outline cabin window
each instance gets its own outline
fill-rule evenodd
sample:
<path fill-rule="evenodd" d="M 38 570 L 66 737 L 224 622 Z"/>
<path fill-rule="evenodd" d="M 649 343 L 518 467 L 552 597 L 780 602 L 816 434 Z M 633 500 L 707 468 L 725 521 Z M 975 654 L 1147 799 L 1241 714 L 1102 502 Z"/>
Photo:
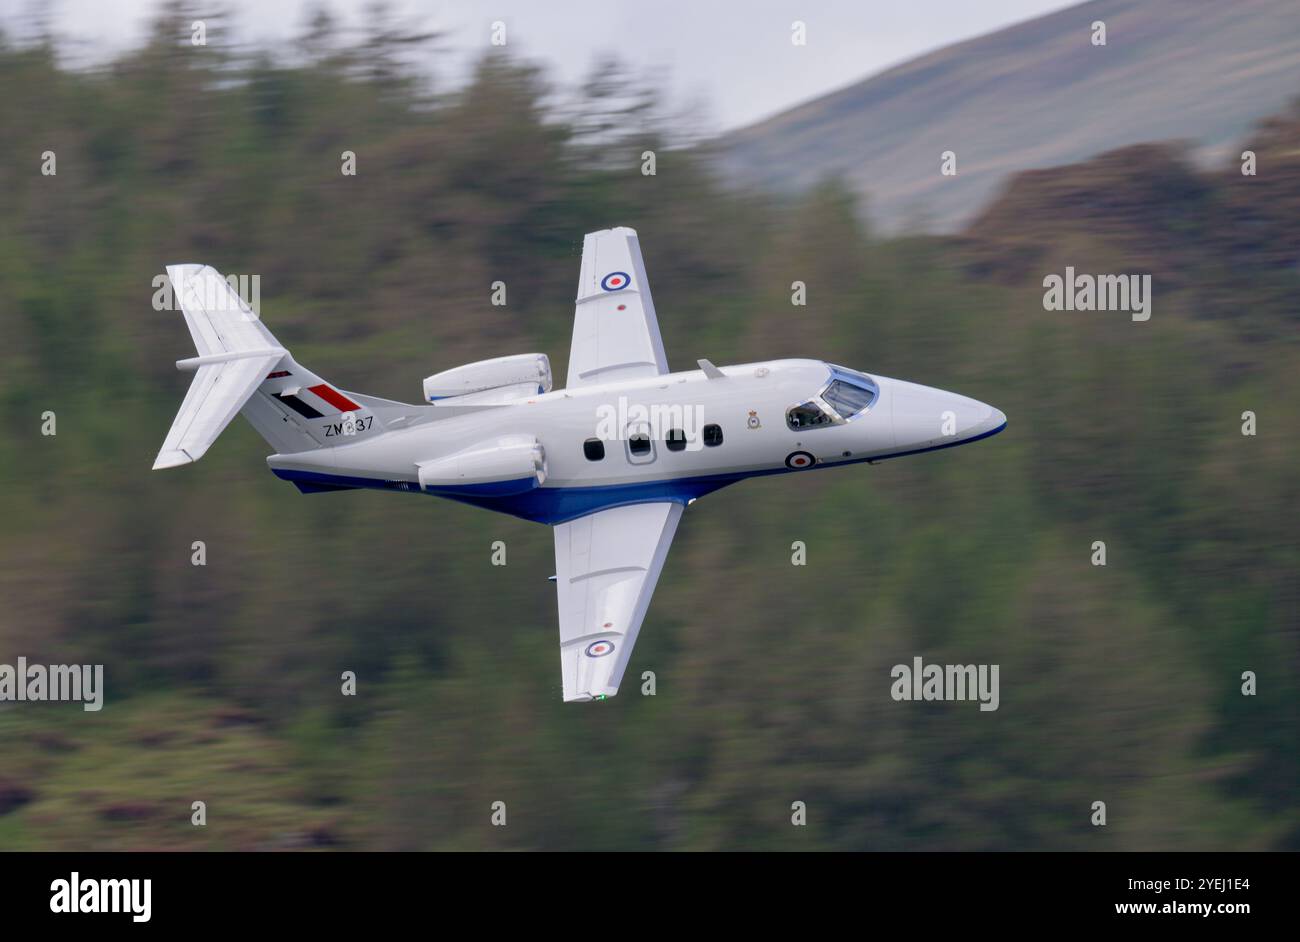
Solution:
<path fill-rule="evenodd" d="M 634 433 L 629 438 L 629 449 L 632 455 L 637 456 L 644 456 L 649 454 L 651 450 L 651 444 L 649 436 L 643 433 Z"/>
<path fill-rule="evenodd" d="M 787 413 L 787 424 L 790 429 L 797 430 L 826 426 L 834 424 L 832 417 L 812 400 L 790 408 Z"/>
<path fill-rule="evenodd" d="M 596 461 L 603 460 L 605 456 L 605 447 L 603 441 L 593 438 L 585 441 L 583 445 L 584 456 L 590 461 Z"/>
<path fill-rule="evenodd" d="M 703 442 L 705 446 L 714 447 L 721 445 L 723 441 L 723 433 L 721 427 L 716 424 L 709 424 L 704 426 L 703 433 Z"/>
<path fill-rule="evenodd" d="M 665 443 L 668 450 L 676 452 L 685 450 L 687 442 L 684 430 L 678 429 L 670 429 L 666 434 Z"/>

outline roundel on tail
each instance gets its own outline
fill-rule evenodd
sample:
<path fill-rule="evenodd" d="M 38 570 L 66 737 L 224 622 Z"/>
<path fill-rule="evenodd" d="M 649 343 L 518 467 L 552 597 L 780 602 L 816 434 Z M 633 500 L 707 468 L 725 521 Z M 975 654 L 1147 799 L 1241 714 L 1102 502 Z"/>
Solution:
<path fill-rule="evenodd" d="M 615 647 L 613 642 L 603 639 L 590 643 L 585 650 L 586 656 L 594 658 L 603 657 L 613 652 Z"/>
<path fill-rule="evenodd" d="M 619 271 L 609 272 L 601 281 L 600 284 L 602 289 L 609 292 L 625 289 L 630 282 L 630 278 L 627 273 Z"/>

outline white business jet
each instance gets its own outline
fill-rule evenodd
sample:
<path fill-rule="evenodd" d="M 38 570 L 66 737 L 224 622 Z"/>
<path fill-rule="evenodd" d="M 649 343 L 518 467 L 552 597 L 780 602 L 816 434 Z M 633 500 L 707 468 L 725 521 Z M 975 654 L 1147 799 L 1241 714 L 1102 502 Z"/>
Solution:
<path fill-rule="evenodd" d="M 683 509 L 695 499 L 746 478 L 882 460 L 970 443 L 994 435 L 1007 425 L 1003 412 L 972 398 L 810 359 L 787 359 L 718 368 L 704 359 L 694 371 L 669 372 L 636 232 L 620 227 L 585 236 L 566 387 L 555 391 L 545 354 L 508 356 L 453 368 L 423 380 L 425 405 L 405 404 L 341 390 L 297 363 L 218 272 L 203 265 L 175 265 L 166 270 L 199 354 L 176 364 L 196 375 L 153 467 L 168 468 L 198 460 L 239 410 L 276 451 L 266 459 L 272 471 L 306 493 L 366 488 L 443 496 L 554 527 L 564 700 L 606 699 L 617 692 Z"/>

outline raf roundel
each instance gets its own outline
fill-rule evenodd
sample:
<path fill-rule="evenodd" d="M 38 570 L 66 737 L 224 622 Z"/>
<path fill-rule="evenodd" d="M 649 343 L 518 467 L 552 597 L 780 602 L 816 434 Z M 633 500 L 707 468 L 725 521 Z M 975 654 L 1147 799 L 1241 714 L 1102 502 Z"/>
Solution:
<path fill-rule="evenodd" d="M 785 463 L 788 468 L 796 470 L 803 469 L 810 467 L 815 463 L 815 457 L 806 451 L 794 451 L 786 458 Z"/>
<path fill-rule="evenodd" d="M 585 652 L 587 656 L 592 658 L 603 657 L 613 652 L 615 646 L 612 641 L 604 640 L 598 640 L 588 645 Z"/>
<path fill-rule="evenodd" d="M 630 278 L 627 273 L 619 271 L 608 273 L 601 281 L 601 286 L 604 291 L 617 291 L 626 288 L 630 282 Z"/>

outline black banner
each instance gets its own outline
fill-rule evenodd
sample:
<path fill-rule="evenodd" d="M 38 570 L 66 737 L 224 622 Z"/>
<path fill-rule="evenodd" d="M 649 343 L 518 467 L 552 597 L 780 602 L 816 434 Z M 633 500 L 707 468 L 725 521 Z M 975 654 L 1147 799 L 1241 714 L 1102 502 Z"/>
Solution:
<path fill-rule="evenodd" d="M 1224 932 L 1277 924 L 1289 907 L 1281 898 L 1291 882 L 1295 859 L 1283 854 L 783 854 L 567 855 L 561 860 L 522 854 L 55 854 L 1 855 L 3 913 L 7 928 L 35 923 L 72 929 L 188 929 L 223 930 L 277 926 L 328 931 L 423 919 L 489 915 L 494 922 L 528 914 L 532 932 L 554 931 L 584 912 L 609 926 L 704 908 L 703 920 L 761 921 L 778 909 L 782 919 L 807 920 L 808 931 L 824 931 L 828 916 L 842 912 L 860 924 L 922 921 L 925 926 L 1131 926 L 1179 931 L 1199 925 Z M 592 893 L 605 901 L 592 910 Z"/>

